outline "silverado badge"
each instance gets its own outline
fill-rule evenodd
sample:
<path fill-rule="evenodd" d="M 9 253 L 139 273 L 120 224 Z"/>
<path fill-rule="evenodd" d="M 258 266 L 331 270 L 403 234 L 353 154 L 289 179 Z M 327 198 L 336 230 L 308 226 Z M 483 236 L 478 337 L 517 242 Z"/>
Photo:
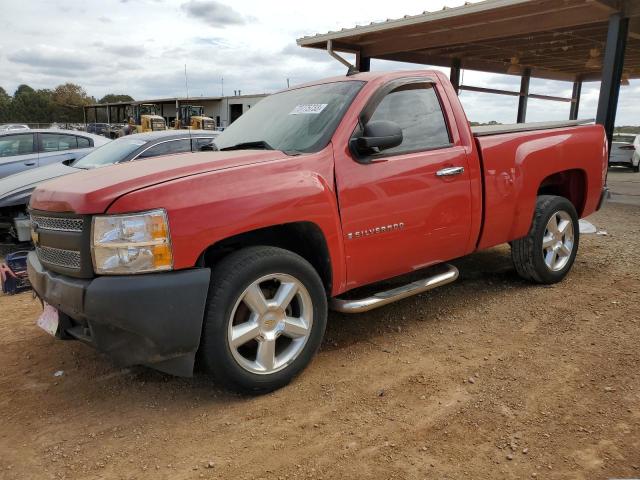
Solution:
<path fill-rule="evenodd" d="M 381 226 L 368 228 L 361 230 L 347 233 L 347 239 L 359 238 L 377 234 L 390 232 L 404 229 L 405 224 L 402 222 L 398 223 L 390 224 Z"/>

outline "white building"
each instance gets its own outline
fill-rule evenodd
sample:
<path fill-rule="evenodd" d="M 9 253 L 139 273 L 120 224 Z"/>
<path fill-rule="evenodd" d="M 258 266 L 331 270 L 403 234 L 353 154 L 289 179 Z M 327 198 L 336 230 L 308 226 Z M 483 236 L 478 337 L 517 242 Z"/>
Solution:
<path fill-rule="evenodd" d="M 121 102 L 109 104 L 95 104 L 84 107 L 86 121 L 89 123 L 97 121 L 111 123 L 124 123 L 126 106 L 141 104 L 154 104 L 158 106 L 160 115 L 164 117 L 168 126 L 174 121 L 177 115 L 177 108 L 181 105 L 194 105 L 203 106 L 205 114 L 216 121 L 216 126 L 225 128 L 267 95 L 265 94 L 250 95 L 221 96 L 213 97 L 193 97 L 187 98 L 181 97 L 139 100 L 131 102 Z"/>

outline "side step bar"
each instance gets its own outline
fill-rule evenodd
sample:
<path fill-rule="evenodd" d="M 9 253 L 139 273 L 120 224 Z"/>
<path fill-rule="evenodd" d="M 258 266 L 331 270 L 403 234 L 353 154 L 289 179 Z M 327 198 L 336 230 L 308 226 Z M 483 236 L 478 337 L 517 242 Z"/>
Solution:
<path fill-rule="evenodd" d="M 451 283 L 457 279 L 459 275 L 459 271 L 455 266 L 448 264 L 443 264 L 444 271 L 436 274 L 393 289 L 377 293 L 367 298 L 352 300 L 347 300 L 334 297 L 331 300 L 330 306 L 333 310 L 344 313 L 360 313 L 369 311 L 426 291 Z"/>

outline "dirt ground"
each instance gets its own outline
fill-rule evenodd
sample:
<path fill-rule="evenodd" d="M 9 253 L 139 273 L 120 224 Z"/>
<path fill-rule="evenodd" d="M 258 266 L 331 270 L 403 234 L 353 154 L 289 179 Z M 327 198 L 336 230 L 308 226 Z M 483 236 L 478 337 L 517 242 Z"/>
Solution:
<path fill-rule="evenodd" d="M 219 389 L 209 378 L 178 379 L 143 368 L 118 369 L 107 358 L 80 343 L 56 341 L 34 325 L 41 306 L 28 294 L 0 298 L 0 479 L 197 479 L 390 478 L 405 479 L 640 478 L 640 268 L 640 207 L 612 203 L 589 219 L 609 235 L 583 235 L 574 270 L 562 284 L 547 287 L 528 284 L 516 278 L 506 245 L 458 261 L 463 276 L 457 283 L 358 317 L 331 313 L 326 339 L 318 356 L 306 371 L 287 388 L 261 397 L 242 397 Z"/>

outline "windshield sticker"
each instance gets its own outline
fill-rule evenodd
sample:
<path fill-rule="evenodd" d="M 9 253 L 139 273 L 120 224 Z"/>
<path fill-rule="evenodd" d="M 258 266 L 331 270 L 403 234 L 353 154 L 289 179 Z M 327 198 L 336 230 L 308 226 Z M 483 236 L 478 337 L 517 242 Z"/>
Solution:
<path fill-rule="evenodd" d="M 289 113 L 290 115 L 307 114 L 319 114 L 326 108 L 328 104 L 301 104 L 303 105 L 298 105 Z"/>

